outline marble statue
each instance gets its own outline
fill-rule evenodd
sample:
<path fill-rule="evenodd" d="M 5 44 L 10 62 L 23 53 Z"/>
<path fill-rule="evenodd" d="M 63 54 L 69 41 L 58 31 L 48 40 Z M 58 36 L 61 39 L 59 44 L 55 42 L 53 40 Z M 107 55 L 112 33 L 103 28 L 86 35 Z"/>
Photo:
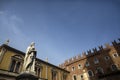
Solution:
<path fill-rule="evenodd" d="M 24 71 L 35 72 L 35 60 L 36 54 L 35 47 L 35 43 L 33 41 L 30 45 L 30 47 L 29 45 L 26 51 L 26 54 L 24 60 L 23 69 Z"/>

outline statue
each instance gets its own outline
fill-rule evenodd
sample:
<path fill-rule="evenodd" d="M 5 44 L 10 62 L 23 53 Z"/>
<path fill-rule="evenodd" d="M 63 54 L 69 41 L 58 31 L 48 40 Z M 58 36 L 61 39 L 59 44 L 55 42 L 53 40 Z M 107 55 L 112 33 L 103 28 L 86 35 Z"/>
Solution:
<path fill-rule="evenodd" d="M 10 41 L 9 40 L 9 39 L 5 41 L 5 44 L 8 45 Z"/>
<path fill-rule="evenodd" d="M 35 62 L 36 54 L 35 47 L 35 43 L 33 41 L 30 45 L 30 47 L 29 45 L 26 51 L 26 54 L 24 59 L 23 70 L 24 71 L 35 72 Z"/>

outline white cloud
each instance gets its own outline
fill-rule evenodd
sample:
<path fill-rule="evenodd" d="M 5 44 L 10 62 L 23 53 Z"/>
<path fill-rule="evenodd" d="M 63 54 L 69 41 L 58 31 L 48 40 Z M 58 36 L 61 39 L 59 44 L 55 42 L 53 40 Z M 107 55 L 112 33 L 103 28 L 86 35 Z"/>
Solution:
<path fill-rule="evenodd" d="M 3 30 L 4 28 L 6 31 L 7 33 L 7 31 L 12 33 L 13 34 L 22 34 L 21 30 L 19 29 L 20 25 L 24 24 L 23 23 L 23 20 L 17 16 L 13 14 L 14 15 L 11 15 L 6 12 L 0 11 L 0 15 L 1 13 L 0 18 L 0 24 Z"/>
<path fill-rule="evenodd" d="M 18 16 L 14 14 L 9 14 L 8 12 L 0 11 L 0 37 L 5 39 L 2 40 L 10 39 L 10 44 L 14 46 L 19 49 L 26 50 L 24 48 L 26 44 L 27 46 L 27 42 L 31 40 L 29 39 L 28 36 L 25 35 L 25 31 L 24 33 L 21 28 L 19 27 L 24 26 L 24 22 L 23 19 Z M 23 45 L 21 45 L 22 42 Z"/>

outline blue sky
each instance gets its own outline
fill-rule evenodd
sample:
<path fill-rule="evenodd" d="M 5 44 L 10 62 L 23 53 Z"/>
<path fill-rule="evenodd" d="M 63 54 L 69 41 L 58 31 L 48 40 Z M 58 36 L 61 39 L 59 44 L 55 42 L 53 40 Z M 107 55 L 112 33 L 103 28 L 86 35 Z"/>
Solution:
<path fill-rule="evenodd" d="M 9 45 L 24 52 L 25 52 L 29 44 L 33 41 L 36 43 L 37 57 L 43 60 L 45 60 L 47 56 L 49 61 L 49 62 L 56 65 L 60 64 L 64 62 L 64 60 L 68 59 L 90 49 L 97 47 L 100 45 L 104 45 L 106 43 L 110 43 L 115 39 L 116 39 L 120 38 L 120 0 L 50 0 L 10 0 L 1 0 L 0 3 L 0 44 L 3 44 L 5 40 L 10 39 L 10 41 Z"/>

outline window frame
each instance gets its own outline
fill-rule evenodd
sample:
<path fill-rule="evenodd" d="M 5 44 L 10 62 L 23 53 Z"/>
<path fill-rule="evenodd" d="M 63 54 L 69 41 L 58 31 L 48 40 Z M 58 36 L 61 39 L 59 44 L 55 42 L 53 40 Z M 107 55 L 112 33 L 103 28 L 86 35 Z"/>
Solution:
<path fill-rule="evenodd" d="M 86 67 L 90 66 L 90 64 L 87 60 L 85 64 Z"/>
<path fill-rule="evenodd" d="M 112 71 L 115 71 L 119 69 L 118 69 L 116 64 L 113 64 L 111 65 L 111 69 Z M 114 67 L 113 67 L 114 66 Z M 114 68 L 114 69 L 113 69 Z"/>
<path fill-rule="evenodd" d="M 110 58 L 109 56 L 105 56 L 104 58 L 107 62 Z"/>
<path fill-rule="evenodd" d="M 20 73 L 21 67 L 23 63 L 23 57 L 21 55 L 14 55 L 14 56 L 11 56 L 11 61 L 9 66 L 9 70 L 10 72 L 14 72 L 14 73 Z M 15 61 L 15 63 L 13 67 L 13 61 Z M 18 63 L 19 63 L 19 66 Z M 12 68 L 13 68 L 13 69 Z M 12 69 L 12 70 L 11 70 Z"/>
<path fill-rule="evenodd" d="M 82 69 L 82 65 L 80 63 L 78 66 L 78 69 Z"/>
<path fill-rule="evenodd" d="M 94 76 L 94 74 L 92 70 L 88 70 L 88 72 L 87 72 L 89 77 L 92 77 Z M 92 75 L 90 76 L 89 73 L 90 71 Z"/>
<path fill-rule="evenodd" d="M 94 64 L 98 64 L 99 62 L 98 58 L 96 57 L 94 57 Z"/>
<path fill-rule="evenodd" d="M 77 80 L 77 75 L 75 73 L 73 76 L 73 80 L 76 80 Z M 75 78 L 76 78 L 76 79 L 75 79 Z"/>
<path fill-rule="evenodd" d="M 117 58 L 118 57 L 118 53 L 114 53 L 113 55 L 112 53 L 113 58 Z M 116 56 L 115 57 L 115 55 L 116 55 Z"/>
<path fill-rule="evenodd" d="M 72 71 L 75 71 L 75 67 L 73 65 L 72 67 Z"/>
<path fill-rule="evenodd" d="M 99 73 L 97 70 L 100 70 L 101 74 L 104 74 L 104 72 L 103 68 L 99 67 L 96 68 L 96 74 L 97 73 Z"/>
<path fill-rule="evenodd" d="M 80 76 L 80 80 L 84 80 L 84 75 L 82 73 Z"/>

